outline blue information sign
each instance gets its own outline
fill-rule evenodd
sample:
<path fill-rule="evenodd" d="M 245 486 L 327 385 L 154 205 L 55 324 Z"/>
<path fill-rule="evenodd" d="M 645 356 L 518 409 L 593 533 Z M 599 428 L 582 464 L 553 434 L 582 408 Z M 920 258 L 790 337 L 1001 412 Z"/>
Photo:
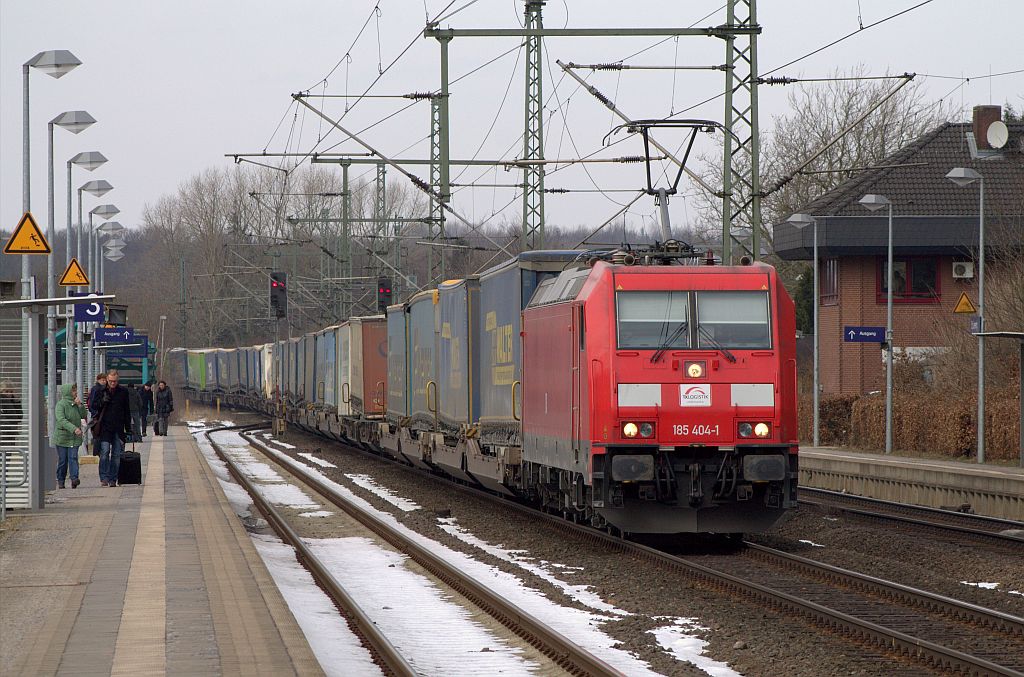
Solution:
<path fill-rule="evenodd" d="M 96 302 L 91 303 L 78 303 L 74 304 L 74 320 L 77 322 L 102 322 L 104 319 L 104 307 L 102 303 Z M 74 293 L 71 295 L 80 296 L 87 296 L 90 294 L 80 293 Z"/>
<path fill-rule="evenodd" d="M 130 327 L 98 327 L 94 333 L 94 337 L 97 342 L 114 343 L 131 343 L 135 342 L 135 336 L 134 329 Z"/>
<path fill-rule="evenodd" d="M 132 358 L 144 358 L 148 356 L 148 335 L 136 334 L 130 344 L 123 347 L 112 345 L 105 351 L 107 356 L 111 357 Z"/>
<path fill-rule="evenodd" d="M 843 332 L 843 338 L 845 342 L 878 343 L 885 343 L 885 327 L 855 326 L 845 326 Z"/>

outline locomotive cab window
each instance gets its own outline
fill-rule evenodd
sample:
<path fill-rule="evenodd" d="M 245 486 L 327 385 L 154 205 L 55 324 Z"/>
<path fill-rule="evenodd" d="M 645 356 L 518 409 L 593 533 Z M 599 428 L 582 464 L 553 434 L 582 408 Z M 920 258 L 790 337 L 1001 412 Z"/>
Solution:
<path fill-rule="evenodd" d="M 690 348 L 690 334 L 688 330 L 689 310 L 688 291 L 633 291 L 616 293 L 618 348 L 626 349 Z"/>
<path fill-rule="evenodd" d="M 771 334 L 767 293 L 760 291 L 707 291 L 696 293 L 698 346 L 702 348 L 714 348 L 718 347 L 742 349 L 771 349 Z"/>

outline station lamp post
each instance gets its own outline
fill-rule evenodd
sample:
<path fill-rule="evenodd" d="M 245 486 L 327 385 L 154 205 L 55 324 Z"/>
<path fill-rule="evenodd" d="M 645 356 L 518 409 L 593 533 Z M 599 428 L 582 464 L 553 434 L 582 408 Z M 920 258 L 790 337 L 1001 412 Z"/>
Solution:
<path fill-rule="evenodd" d="M 23 77 L 23 212 L 31 211 L 30 146 L 30 71 L 34 68 L 56 79 L 61 78 L 82 63 L 69 50 L 49 50 L 38 53 L 22 66 Z M 23 297 L 29 298 L 29 278 L 31 274 L 28 255 L 22 255 L 22 269 Z"/>
<path fill-rule="evenodd" d="M 970 168 L 954 168 L 945 176 L 959 187 L 965 187 L 977 181 L 979 185 L 979 239 L 978 262 L 978 309 L 979 325 L 977 333 L 978 343 L 978 381 L 977 404 L 977 463 L 985 463 L 985 375 L 984 366 L 985 344 L 984 303 L 985 261 L 984 178 L 980 173 Z"/>
<path fill-rule="evenodd" d="M 820 376 L 819 367 L 819 274 L 818 233 L 817 220 L 811 215 L 798 213 L 791 215 L 787 221 L 798 229 L 802 229 L 809 225 L 813 226 L 813 366 L 813 446 L 817 448 L 820 444 L 819 395 L 820 389 L 819 380 Z"/>
<path fill-rule="evenodd" d="M 73 200 L 72 177 L 72 167 L 77 166 L 92 172 L 106 162 L 106 157 L 95 151 L 79 152 L 67 161 L 66 165 L 67 173 L 67 197 L 66 222 L 67 228 L 66 251 L 66 263 L 69 264 L 72 258 L 72 249 L 71 245 L 73 228 L 72 209 Z M 66 322 L 66 370 L 71 376 L 71 380 L 78 385 L 79 393 L 83 393 L 83 386 L 80 372 L 79 359 L 79 352 L 76 341 L 78 339 L 77 332 L 72 330 L 72 320 Z M 81 188 L 78 192 L 78 203 L 77 260 L 82 264 L 81 253 L 81 227 L 82 215 Z M 89 183 L 100 183 L 105 184 L 101 195 L 113 188 L 107 181 Z"/>
<path fill-rule="evenodd" d="M 89 227 L 88 231 L 89 245 L 89 268 L 94 276 L 94 290 L 97 283 L 102 283 L 102 263 L 97 229 L 93 225 L 93 216 L 108 221 L 121 212 L 114 204 L 105 204 L 93 208 L 89 213 Z M 89 358 L 90 372 L 95 372 L 97 368 L 96 352 L 93 345 L 89 347 Z M 101 228 L 110 224 L 103 224 Z M 98 288 L 102 290 L 102 285 Z"/>
<path fill-rule="evenodd" d="M 61 114 L 50 121 L 47 128 L 48 136 L 48 206 L 47 238 L 51 243 L 55 243 L 54 134 L 54 127 L 58 126 L 75 134 L 79 134 L 97 121 L 86 111 L 69 111 Z M 56 340 L 57 306 L 48 306 L 47 314 L 47 420 L 49 435 L 53 436 L 55 425 L 57 352 Z M 54 298 L 56 286 L 54 258 L 52 253 L 47 258 L 47 272 L 46 293 L 48 298 Z M 66 251 L 70 252 L 70 227 L 67 233 Z M 66 330 L 66 339 L 70 332 Z M 67 220 L 70 222 L 70 211 Z"/>
<path fill-rule="evenodd" d="M 83 263 L 83 241 L 87 234 L 83 232 L 84 224 L 82 201 L 82 193 L 86 192 L 97 197 L 104 195 L 114 188 L 107 180 L 93 180 L 84 184 L 77 189 L 78 199 L 78 218 L 76 242 L 76 257 L 79 263 Z M 85 392 L 86 385 L 84 372 L 85 366 L 83 342 L 84 338 L 84 331 L 82 326 L 78 326 L 76 334 L 76 381 L 80 393 Z M 77 164 L 91 171 L 104 164 L 107 160 L 101 153 L 94 151 L 78 154 L 73 160 L 78 160 Z M 91 270 L 91 264 L 87 264 L 86 269 L 88 274 L 95 280 L 95 272 Z M 91 235 L 86 243 L 91 253 Z M 92 216 L 90 213 L 90 224 Z"/>
<path fill-rule="evenodd" d="M 893 213 L 891 201 L 882 195 L 868 194 L 861 198 L 859 203 L 870 211 L 875 212 L 887 206 L 888 210 L 887 270 L 886 357 L 885 454 L 891 454 L 893 450 L 893 281 L 894 277 L 893 268 Z"/>

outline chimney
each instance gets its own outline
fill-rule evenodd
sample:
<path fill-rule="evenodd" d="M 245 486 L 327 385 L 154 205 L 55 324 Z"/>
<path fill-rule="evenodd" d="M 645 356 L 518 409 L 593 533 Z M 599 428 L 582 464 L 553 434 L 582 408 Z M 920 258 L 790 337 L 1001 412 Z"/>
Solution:
<path fill-rule="evenodd" d="M 972 129 L 977 148 L 979 150 L 994 150 L 987 140 L 987 132 L 988 128 L 993 122 L 1001 120 L 1002 116 L 1001 106 L 987 105 L 982 105 L 973 107 L 972 125 Z"/>

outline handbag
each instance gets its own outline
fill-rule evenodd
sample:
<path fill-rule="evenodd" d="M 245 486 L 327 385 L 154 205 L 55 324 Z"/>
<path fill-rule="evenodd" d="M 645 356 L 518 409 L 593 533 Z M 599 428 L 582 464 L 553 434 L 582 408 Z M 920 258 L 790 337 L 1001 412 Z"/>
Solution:
<path fill-rule="evenodd" d="M 100 411 L 99 416 L 90 423 L 89 426 L 90 431 L 94 439 L 98 439 L 100 437 L 102 430 L 101 426 L 104 413 L 105 413 L 106 405 Z"/>

